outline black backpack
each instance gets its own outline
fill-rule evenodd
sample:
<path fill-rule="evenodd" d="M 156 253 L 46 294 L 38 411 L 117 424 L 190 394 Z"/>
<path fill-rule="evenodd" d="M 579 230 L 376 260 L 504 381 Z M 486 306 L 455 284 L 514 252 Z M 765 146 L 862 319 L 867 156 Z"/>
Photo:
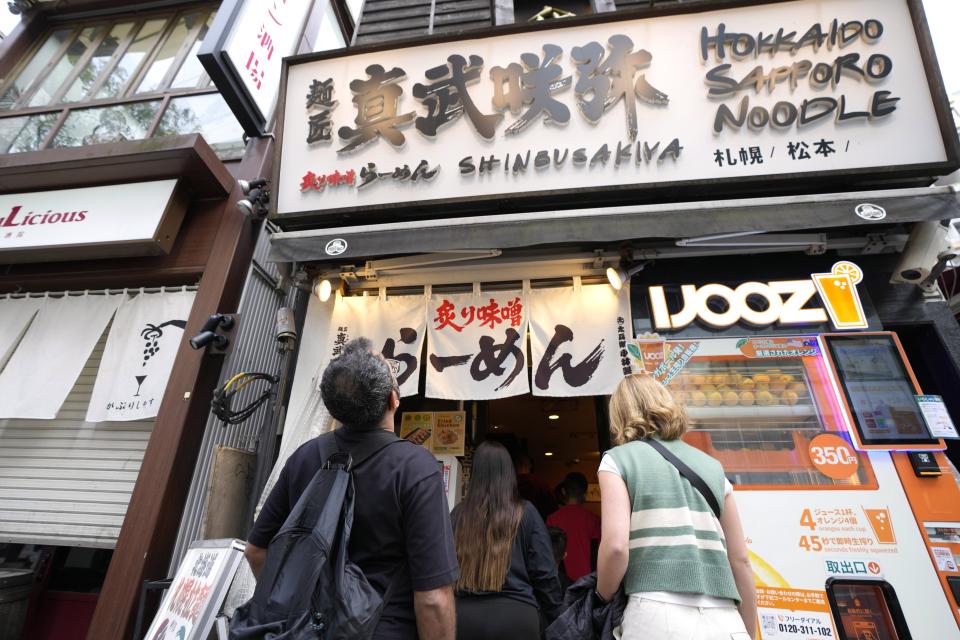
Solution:
<path fill-rule="evenodd" d="M 370 584 L 360 568 L 348 559 L 347 552 L 354 512 L 354 489 L 351 471 L 389 445 L 401 441 L 391 432 L 379 429 L 369 434 L 352 452 L 340 452 L 334 432 L 320 436 L 317 441 L 323 466 L 317 472 L 280 529 L 269 544 L 267 557 L 252 598 L 236 610 L 230 624 L 230 640 L 365 640 L 371 638 L 378 623 L 384 604 L 390 599 L 396 577 L 382 596 Z"/>

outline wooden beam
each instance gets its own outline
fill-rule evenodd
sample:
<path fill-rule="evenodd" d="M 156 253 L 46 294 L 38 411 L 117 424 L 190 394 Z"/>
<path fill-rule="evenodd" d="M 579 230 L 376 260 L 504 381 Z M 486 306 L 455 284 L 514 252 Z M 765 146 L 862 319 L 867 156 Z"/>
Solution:
<path fill-rule="evenodd" d="M 144 580 L 166 577 L 169 564 L 209 411 L 210 400 L 221 371 L 222 359 L 190 349 L 186 338 L 196 333 L 208 316 L 215 312 L 235 312 L 255 243 L 255 224 L 235 207 L 236 203 L 243 195 L 236 185 L 228 198 L 214 205 L 223 208 L 222 221 L 196 297 L 140 471 L 114 553 L 87 636 L 88 640 L 120 640 L 130 637 L 141 585 Z M 265 138 L 251 141 L 238 174 L 250 178 L 271 174 L 273 141 Z"/>
<path fill-rule="evenodd" d="M 198 198 L 223 197 L 229 193 L 235 181 L 226 168 L 200 134 L 184 135 L 65 148 L 56 148 L 32 152 L 0 155 L 0 193 L 15 193 L 177 178 Z"/>

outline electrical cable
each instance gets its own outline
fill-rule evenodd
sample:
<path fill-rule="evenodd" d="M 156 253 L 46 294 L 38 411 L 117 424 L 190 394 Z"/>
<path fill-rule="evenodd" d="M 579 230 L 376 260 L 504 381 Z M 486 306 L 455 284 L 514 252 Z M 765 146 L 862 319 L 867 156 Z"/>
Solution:
<path fill-rule="evenodd" d="M 240 424 L 249 418 L 261 406 L 270 398 L 275 384 L 279 381 L 279 377 L 271 374 L 259 372 L 240 372 L 232 377 L 220 388 L 215 391 L 211 402 L 212 412 L 222 421 L 226 424 Z M 244 387 L 258 380 L 266 381 L 269 385 L 260 395 L 244 407 L 235 411 L 231 407 L 232 400 Z"/>

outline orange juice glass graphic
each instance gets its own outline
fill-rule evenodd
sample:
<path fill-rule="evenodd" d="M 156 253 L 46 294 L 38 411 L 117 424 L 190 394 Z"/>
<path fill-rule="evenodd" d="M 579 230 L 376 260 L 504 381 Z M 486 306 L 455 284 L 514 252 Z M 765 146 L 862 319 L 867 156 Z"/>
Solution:
<path fill-rule="evenodd" d="M 895 544 L 896 540 L 890 516 L 888 509 L 874 509 L 862 508 L 872 528 L 879 544 Z"/>
<path fill-rule="evenodd" d="M 840 261 L 833 265 L 831 273 L 812 274 L 811 276 L 834 326 L 838 329 L 859 329 L 868 328 L 868 324 L 856 287 L 863 277 L 862 272 L 858 266 L 848 261 Z"/>

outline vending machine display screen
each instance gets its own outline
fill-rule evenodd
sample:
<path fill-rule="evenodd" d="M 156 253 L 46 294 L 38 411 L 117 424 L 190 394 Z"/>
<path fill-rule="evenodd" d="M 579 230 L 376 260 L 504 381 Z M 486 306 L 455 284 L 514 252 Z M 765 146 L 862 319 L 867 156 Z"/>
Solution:
<path fill-rule="evenodd" d="M 859 336 L 824 336 L 835 367 L 841 389 L 846 399 L 861 443 L 870 446 L 905 447 L 936 444 L 937 440 L 931 437 L 915 398 L 916 390 L 907 371 L 899 350 L 891 335 L 879 335 Z"/>

